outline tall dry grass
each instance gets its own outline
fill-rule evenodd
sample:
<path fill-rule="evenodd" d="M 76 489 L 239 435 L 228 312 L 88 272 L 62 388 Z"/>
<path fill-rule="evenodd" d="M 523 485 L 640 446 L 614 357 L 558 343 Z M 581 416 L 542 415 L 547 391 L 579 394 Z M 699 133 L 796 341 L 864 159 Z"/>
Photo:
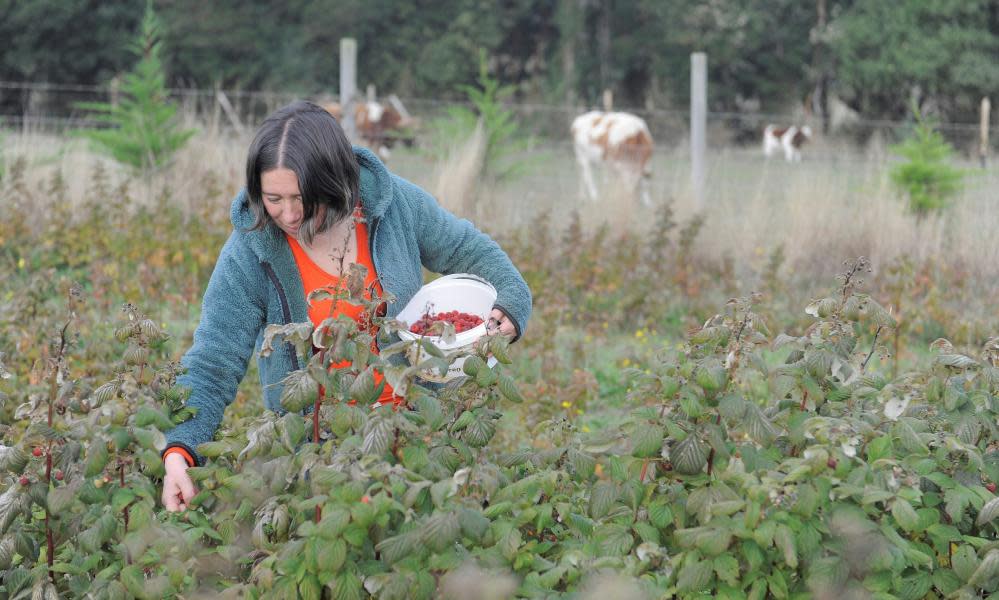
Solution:
<path fill-rule="evenodd" d="M 983 170 L 967 165 L 966 185 L 948 212 L 919 221 L 904 211 L 904 203 L 889 183 L 888 172 L 893 157 L 880 146 L 863 151 L 845 145 L 820 141 L 806 148 L 802 164 L 787 164 L 778 159 L 765 160 L 757 148 L 722 148 L 709 153 L 706 222 L 694 248 L 700 258 L 716 262 L 730 256 L 739 273 L 759 273 L 774 247 L 782 244 L 790 269 L 801 276 L 827 279 L 842 259 L 864 254 L 881 266 L 900 256 L 952 266 L 988 285 L 999 276 L 999 196 L 999 171 L 993 166 Z M 436 194 L 444 205 L 457 214 L 475 219 L 486 231 L 500 235 L 525 226 L 546 213 L 556 228 L 563 226 L 575 210 L 590 228 L 609 221 L 615 228 L 645 235 L 654 221 L 654 210 L 640 205 L 618 191 L 614 177 L 603 173 L 602 196 L 597 202 L 586 202 L 580 192 L 578 172 L 568 143 L 542 149 L 525 177 L 499 185 L 484 185 L 475 178 L 482 164 L 482 135 L 457 144 L 447 156 L 433 157 L 416 150 L 397 149 L 388 167 Z M 167 196 L 194 214 L 204 214 L 203 202 L 215 202 L 223 219 L 232 196 L 243 184 L 245 155 L 252 132 L 236 134 L 212 121 L 198 122 L 188 114 L 186 126 L 197 125 L 199 132 L 166 170 L 143 179 L 90 150 L 83 139 L 31 130 L 7 131 L 3 137 L 3 157 L 8 169 L 17 158 L 24 159 L 26 184 L 43 191 L 58 171 L 66 182 L 68 202 L 79 203 L 85 196 L 96 165 L 101 163 L 116 183 L 126 182 L 137 205 L 153 206 Z M 658 150 L 653 159 L 652 197 L 656 203 L 672 202 L 679 222 L 687 221 L 696 211 L 691 194 L 689 161 L 683 144 Z"/>
<path fill-rule="evenodd" d="M 844 259 L 865 254 L 880 266 L 900 257 L 952 266 L 988 284 L 999 276 L 999 171 L 993 166 L 983 170 L 967 163 L 964 189 L 945 213 L 920 220 L 905 211 L 904 201 L 890 184 L 888 173 L 894 158 L 881 143 L 863 150 L 844 144 L 819 142 L 809 147 L 801 164 L 788 164 L 779 159 L 766 160 L 757 148 L 722 148 L 709 153 L 704 227 L 694 247 L 699 257 L 716 263 L 730 256 L 740 273 L 759 273 L 773 248 L 782 244 L 789 267 L 799 275 L 828 278 Z M 654 224 L 655 209 L 642 206 L 621 192 L 612 174 L 600 173 L 602 196 L 597 202 L 587 202 L 579 190 L 577 169 L 567 144 L 549 149 L 530 175 L 492 191 L 491 213 L 486 227 L 502 233 L 523 227 L 542 214 L 550 214 L 556 225 L 567 222 L 572 211 L 578 211 L 586 225 L 595 227 L 602 223 L 644 235 Z M 688 221 L 698 210 L 692 199 L 689 160 L 684 147 L 660 149 L 653 158 L 652 195 L 655 203 L 672 202 L 678 221 Z M 421 184 L 429 163 L 427 157 L 401 156 L 393 168 Z M 461 204 L 449 202 L 458 210 Z"/>

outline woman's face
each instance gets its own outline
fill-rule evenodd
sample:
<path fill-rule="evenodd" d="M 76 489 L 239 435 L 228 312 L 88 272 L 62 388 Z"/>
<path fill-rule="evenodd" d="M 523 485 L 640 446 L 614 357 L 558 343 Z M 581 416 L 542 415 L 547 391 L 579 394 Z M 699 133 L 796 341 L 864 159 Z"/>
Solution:
<path fill-rule="evenodd" d="M 267 212 L 281 230 L 290 235 L 296 237 L 303 220 L 304 212 L 301 194 L 296 174 L 292 170 L 285 168 L 277 168 L 261 173 L 261 181 L 262 201 Z"/>

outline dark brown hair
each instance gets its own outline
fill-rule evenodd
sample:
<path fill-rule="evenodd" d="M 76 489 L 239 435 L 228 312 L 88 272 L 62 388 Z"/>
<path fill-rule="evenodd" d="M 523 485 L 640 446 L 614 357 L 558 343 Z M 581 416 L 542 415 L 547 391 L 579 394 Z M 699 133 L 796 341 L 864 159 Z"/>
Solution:
<path fill-rule="evenodd" d="M 248 152 L 246 173 L 247 179 L 246 185 L 251 208 L 256 218 L 252 230 L 261 229 L 273 222 L 262 203 L 261 173 L 278 168 L 288 168 L 296 174 L 303 203 L 303 221 L 299 231 L 304 242 L 311 243 L 314 236 L 328 230 L 339 221 L 351 215 L 359 197 L 359 165 L 349 141 L 337 120 L 322 107 L 308 101 L 296 101 L 279 109 L 267 117 L 256 133 Z"/>

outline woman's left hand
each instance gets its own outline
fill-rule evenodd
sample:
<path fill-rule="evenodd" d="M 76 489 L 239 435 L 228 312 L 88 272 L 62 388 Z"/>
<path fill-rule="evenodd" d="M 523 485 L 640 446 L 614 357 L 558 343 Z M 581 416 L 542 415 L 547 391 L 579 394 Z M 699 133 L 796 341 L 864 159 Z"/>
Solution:
<path fill-rule="evenodd" d="M 502 310 L 494 308 L 491 312 L 487 324 L 487 335 L 494 335 L 498 333 L 509 336 L 516 336 L 516 329 L 513 323 L 509 318 Z"/>

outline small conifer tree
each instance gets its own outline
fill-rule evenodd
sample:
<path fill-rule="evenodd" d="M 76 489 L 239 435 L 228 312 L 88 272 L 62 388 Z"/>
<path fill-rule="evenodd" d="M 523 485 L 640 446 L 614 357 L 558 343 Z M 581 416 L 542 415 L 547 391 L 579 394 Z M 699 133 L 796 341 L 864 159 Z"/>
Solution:
<path fill-rule="evenodd" d="M 196 131 L 192 129 L 182 129 L 177 122 L 177 106 L 169 100 L 163 67 L 160 58 L 160 27 L 159 22 L 149 1 L 141 26 L 141 31 L 132 49 L 139 59 L 133 70 L 123 76 L 120 99 L 115 103 L 79 103 L 80 108 L 94 112 L 96 119 L 106 124 L 106 128 L 85 130 L 80 133 L 93 142 L 95 146 L 118 161 L 146 173 L 164 166 Z"/>
<path fill-rule="evenodd" d="M 953 154 L 953 148 L 934 127 L 932 123 L 924 117 L 914 108 L 916 124 L 910 136 L 901 143 L 893 146 L 892 150 L 907 160 L 892 167 L 890 177 L 895 186 L 908 199 L 908 209 L 920 219 L 935 211 L 939 211 L 946 207 L 948 200 L 961 190 L 963 171 L 949 164 Z"/>

